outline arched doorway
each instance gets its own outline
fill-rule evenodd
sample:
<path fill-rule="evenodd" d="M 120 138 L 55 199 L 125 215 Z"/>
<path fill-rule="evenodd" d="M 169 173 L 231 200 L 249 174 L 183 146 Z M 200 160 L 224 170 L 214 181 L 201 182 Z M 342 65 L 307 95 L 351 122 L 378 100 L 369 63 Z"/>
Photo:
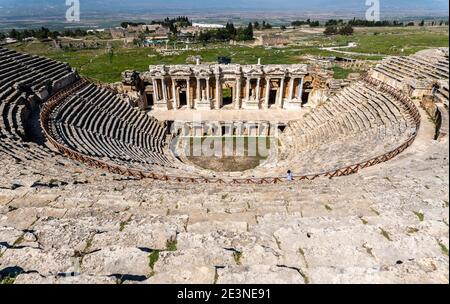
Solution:
<path fill-rule="evenodd" d="M 234 98 L 234 85 L 230 83 L 225 82 L 222 87 L 222 107 L 225 107 L 233 104 Z"/>

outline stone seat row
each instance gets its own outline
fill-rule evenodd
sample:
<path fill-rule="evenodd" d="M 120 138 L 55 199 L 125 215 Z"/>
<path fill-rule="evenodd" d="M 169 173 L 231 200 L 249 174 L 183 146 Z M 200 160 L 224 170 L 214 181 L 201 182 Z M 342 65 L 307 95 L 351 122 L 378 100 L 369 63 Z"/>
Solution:
<path fill-rule="evenodd" d="M 87 130 L 72 126 L 68 127 L 66 126 L 58 125 L 57 128 L 59 131 L 60 139 L 64 140 L 67 145 L 74 150 L 89 156 L 98 158 L 105 161 L 109 160 L 120 161 L 121 165 L 131 162 L 154 165 L 152 164 L 170 166 L 170 164 L 164 155 L 160 153 L 156 153 L 131 144 L 127 144 L 121 141 L 99 134 L 88 131 Z"/>
<path fill-rule="evenodd" d="M 449 102 L 449 88 L 448 84 L 446 84 L 438 89 L 435 93 L 435 95 L 438 101 L 439 102 L 445 105 L 447 108 L 448 110 Z"/>
<path fill-rule="evenodd" d="M 91 125 L 92 117 L 105 119 L 110 116 L 116 122 L 123 123 L 124 127 L 135 129 L 158 139 L 162 139 L 166 128 L 153 118 L 143 114 L 135 108 L 130 106 L 124 101 L 109 91 L 104 89 L 98 89 L 95 85 L 90 85 L 73 96 L 72 99 L 67 101 L 58 112 L 59 113 L 58 120 L 70 122 L 75 121 L 80 121 L 83 128 L 88 125 L 98 131 L 100 126 L 98 123 Z"/>
<path fill-rule="evenodd" d="M 280 154 L 281 163 L 280 167 L 284 167 L 292 169 L 296 168 L 303 173 L 310 173 L 325 172 L 365 161 L 395 149 L 402 142 L 407 141 L 416 128 L 412 119 L 400 102 L 396 101 L 394 97 L 382 92 L 377 88 L 364 82 L 360 81 L 353 84 L 332 97 L 322 105 L 316 108 L 301 120 L 291 122 L 287 130 L 282 136 L 283 147 Z"/>
<path fill-rule="evenodd" d="M 418 60 L 413 57 L 392 57 L 388 66 L 410 77 L 417 77 L 417 75 L 421 75 L 418 77 L 426 78 L 430 78 L 434 79 L 445 78 L 448 73 L 448 67 L 446 71 L 441 66 L 431 65 L 429 61 L 428 63 L 421 60 Z"/>
<path fill-rule="evenodd" d="M 351 137 L 327 143 L 329 144 L 317 146 L 311 149 L 304 150 L 293 157 L 290 162 L 296 165 L 296 172 L 305 172 L 309 173 L 328 172 L 366 161 L 388 152 L 396 148 L 401 142 L 405 142 L 409 138 L 410 134 L 406 132 L 403 134 L 392 134 L 389 136 L 380 135 L 381 131 L 374 129 L 366 132 L 357 134 Z"/>
<path fill-rule="evenodd" d="M 0 47 L 0 145 L 2 153 L 2 157 L 12 159 L 18 162 L 25 162 L 28 164 L 42 162 L 50 162 L 55 155 L 55 153 L 51 151 L 45 146 L 28 141 L 28 136 L 26 127 L 30 113 L 38 107 L 35 103 L 45 102 L 41 97 L 47 98 L 49 94 L 54 93 L 58 90 L 55 86 L 64 85 L 65 80 L 70 81 L 74 76 L 74 72 L 68 65 L 47 58 L 23 54 Z M 46 95 L 41 95 L 42 91 L 41 86 L 44 86 L 47 91 Z"/>
<path fill-rule="evenodd" d="M 394 63 L 400 63 L 404 67 L 408 69 L 410 67 L 415 71 L 419 71 L 423 73 L 427 73 L 429 77 L 436 78 L 444 78 L 448 77 L 449 70 L 448 65 L 448 59 L 446 64 L 442 63 L 434 63 L 423 59 L 419 57 L 394 57 Z"/>
<path fill-rule="evenodd" d="M 165 125 L 142 113 L 108 90 L 100 88 L 92 84 L 88 84 L 76 92 L 55 108 L 51 116 L 54 132 L 58 141 L 68 147 L 87 156 L 96 158 L 106 162 L 111 162 L 118 165 L 141 170 L 147 170 L 152 165 L 173 168 L 173 163 L 164 155 L 165 135 Z"/>
<path fill-rule="evenodd" d="M 0 54 L 3 59 L 3 63 L 0 63 L 0 87 L 2 92 L 16 84 L 33 86 L 36 88 L 45 85 L 46 81 L 57 82 L 62 79 L 68 74 L 72 74 L 73 72 L 71 68 L 66 64 L 41 57 L 25 55 L 21 55 L 15 52 L 16 55 L 11 55 L 4 57 Z"/>
<path fill-rule="evenodd" d="M 379 92 L 368 88 L 363 82 L 358 82 L 332 97 L 323 105 L 315 109 L 306 117 L 300 121 L 292 122 L 287 132 L 289 140 L 286 141 L 289 146 L 287 150 L 296 152 L 324 144 L 331 140 L 338 140 L 339 138 L 350 137 L 362 132 L 372 129 L 376 129 L 382 131 L 378 136 L 389 136 L 390 133 L 397 134 L 403 133 L 411 123 L 410 119 L 395 102 L 391 100 L 385 95 Z"/>
<path fill-rule="evenodd" d="M 417 54 L 409 57 L 400 56 L 398 57 L 390 57 L 386 59 L 380 64 L 375 67 L 374 70 L 400 82 L 404 82 L 407 79 L 427 79 L 432 80 L 448 79 L 449 71 L 449 59 L 447 55 L 439 56 L 431 55 L 425 58 L 424 55 Z"/>

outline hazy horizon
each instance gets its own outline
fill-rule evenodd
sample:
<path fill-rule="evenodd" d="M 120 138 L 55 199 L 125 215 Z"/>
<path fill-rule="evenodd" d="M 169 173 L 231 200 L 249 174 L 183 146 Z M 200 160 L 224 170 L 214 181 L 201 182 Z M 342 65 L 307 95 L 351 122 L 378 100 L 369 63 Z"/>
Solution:
<path fill-rule="evenodd" d="M 168 16 L 185 15 L 196 21 L 224 22 L 229 21 L 240 23 L 256 20 L 266 20 L 278 24 L 294 20 L 310 18 L 321 21 L 332 18 L 364 18 L 367 7 L 365 0 L 352 0 L 342 1 L 320 0 L 315 1 L 299 0 L 235 0 L 231 1 L 215 0 L 198 0 L 194 1 L 178 0 L 135 0 L 131 1 L 121 0 L 80 0 L 81 6 L 81 23 L 66 23 L 65 14 L 67 8 L 65 0 L 0 0 L 0 29 L 16 27 L 21 28 L 41 26 L 47 26 L 54 28 L 78 26 L 83 27 L 105 27 L 117 25 L 120 21 L 155 20 Z M 381 19 L 402 19 L 437 18 L 448 19 L 449 3 L 445 0 L 432 0 L 428 1 L 410 0 L 382 1 L 381 0 Z"/>
<path fill-rule="evenodd" d="M 170 10 L 216 10 L 220 9 L 229 10 L 249 10 L 254 9 L 259 11 L 291 9 L 294 10 L 310 10 L 326 12 L 335 10 L 339 11 L 346 10 L 366 10 L 366 0 L 348 0 L 344 1 L 320 0 L 313 1 L 305 0 L 235 0 L 231 1 L 215 0 L 198 0 L 194 1 L 178 0 L 135 0 L 131 1 L 121 0 L 80 0 L 82 10 L 86 13 L 93 11 L 102 11 L 126 13 L 128 11 L 140 10 L 146 13 L 153 11 Z M 34 14 L 39 15 L 47 13 L 57 12 L 66 9 L 65 0 L 0 0 L 1 15 L 13 15 Z M 449 10 L 449 4 L 447 0 L 397 0 L 395 1 L 381 1 L 381 12 L 396 10 L 399 15 L 405 12 L 418 11 L 422 10 L 429 11 L 444 12 Z"/>

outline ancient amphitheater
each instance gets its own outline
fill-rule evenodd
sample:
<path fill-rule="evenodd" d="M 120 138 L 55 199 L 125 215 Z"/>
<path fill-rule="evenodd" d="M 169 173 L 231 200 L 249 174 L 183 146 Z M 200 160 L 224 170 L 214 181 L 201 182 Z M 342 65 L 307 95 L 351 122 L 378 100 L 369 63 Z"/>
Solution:
<path fill-rule="evenodd" d="M 0 277 L 2 282 L 29 283 L 433 283 L 449 283 L 448 135 L 449 49 L 426 50 L 409 57 L 389 57 L 355 81 L 337 85 L 327 72 L 308 65 L 229 65 L 157 66 L 143 72 L 125 71 L 122 85 L 110 88 L 81 77 L 67 64 L 0 48 Z M 199 167 L 177 152 L 175 140 L 181 136 L 273 136 L 277 143 L 260 165 L 242 172 L 220 172 Z M 202 113 L 208 123 L 191 124 L 189 114 Z M 286 170 L 294 171 L 294 182 L 285 178 Z"/>

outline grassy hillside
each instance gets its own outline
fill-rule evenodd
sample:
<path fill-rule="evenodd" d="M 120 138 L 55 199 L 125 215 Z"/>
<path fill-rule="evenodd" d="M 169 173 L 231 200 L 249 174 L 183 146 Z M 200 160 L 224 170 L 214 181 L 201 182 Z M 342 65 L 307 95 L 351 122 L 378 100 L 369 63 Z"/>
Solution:
<path fill-rule="evenodd" d="M 178 55 L 164 56 L 159 54 L 151 48 L 125 48 L 120 40 L 112 42 L 114 53 L 112 61 L 107 51 L 106 41 L 100 41 L 101 47 L 94 49 L 73 50 L 65 51 L 55 49 L 52 43 L 31 42 L 15 44 L 8 46 L 19 51 L 45 56 L 68 63 L 79 70 L 81 75 L 93 78 L 103 82 L 113 82 L 120 81 L 122 71 L 129 69 L 143 71 L 147 70 L 149 65 L 158 64 L 186 64 L 188 58 L 195 55 L 201 55 L 203 62 L 216 62 L 218 56 L 227 56 L 232 58 L 232 63 L 249 64 L 256 64 L 259 57 L 264 64 L 291 64 L 301 62 L 301 55 L 340 56 L 336 53 L 320 50 L 320 46 L 331 46 L 346 45 L 350 42 L 358 42 L 358 47 L 344 50 L 355 52 L 391 55 L 408 55 L 429 47 L 448 47 L 449 41 L 448 29 L 440 28 L 394 28 L 375 29 L 357 29 L 354 36 L 345 37 L 341 36 L 326 37 L 322 35 L 312 35 L 308 37 L 303 37 L 301 43 L 297 43 L 285 48 L 269 48 L 250 46 L 231 46 L 227 44 L 213 44 L 206 47 L 200 46 L 200 50 L 181 51 Z M 382 56 L 358 56 L 346 55 L 345 56 L 363 59 L 380 60 Z"/>

